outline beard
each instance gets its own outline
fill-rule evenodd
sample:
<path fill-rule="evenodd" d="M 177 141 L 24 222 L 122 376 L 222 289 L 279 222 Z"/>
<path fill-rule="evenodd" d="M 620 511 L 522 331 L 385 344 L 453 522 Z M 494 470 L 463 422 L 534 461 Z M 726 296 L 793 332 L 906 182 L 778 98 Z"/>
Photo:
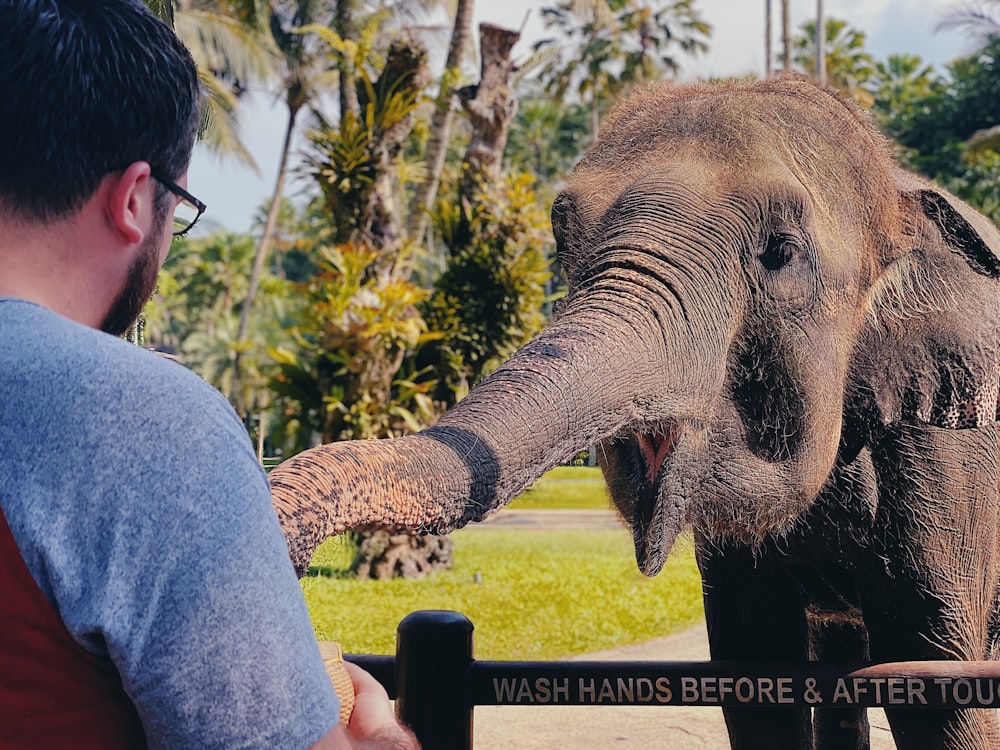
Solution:
<path fill-rule="evenodd" d="M 123 336 L 135 322 L 155 290 L 159 267 L 159 243 L 161 239 L 161 232 L 153 231 L 144 240 L 137 257 L 129 270 L 124 287 L 110 307 L 99 329 L 118 337 Z"/>

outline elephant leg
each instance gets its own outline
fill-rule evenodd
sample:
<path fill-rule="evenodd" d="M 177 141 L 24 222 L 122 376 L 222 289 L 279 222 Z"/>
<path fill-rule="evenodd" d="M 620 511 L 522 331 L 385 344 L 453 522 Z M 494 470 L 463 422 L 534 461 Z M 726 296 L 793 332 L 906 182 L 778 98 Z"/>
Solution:
<path fill-rule="evenodd" d="M 917 424 L 893 428 L 873 451 L 879 487 L 879 502 L 872 541 L 872 555 L 868 575 L 859 577 L 860 593 L 873 661 L 926 659 L 983 660 L 991 653 L 991 623 L 997 588 L 997 434 L 993 425 L 984 428 L 950 431 Z M 899 750 L 986 750 L 1000 747 L 1000 732 L 995 711 L 980 709 L 951 710 L 887 709 L 887 715 Z"/>
<path fill-rule="evenodd" d="M 698 560 L 703 579 L 705 608 L 711 655 L 714 660 L 752 660 L 805 661 L 808 651 L 808 634 L 804 611 L 795 584 L 765 555 L 756 557 L 750 549 L 734 545 L 717 545 L 698 540 Z M 733 750 L 812 750 L 811 716 L 808 708 L 747 708 L 725 707 L 723 711 Z"/>
<path fill-rule="evenodd" d="M 815 661 L 826 662 L 849 663 L 865 660 L 868 654 L 867 634 L 859 616 L 853 617 L 840 613 L 809 612 L 809 618 L 812 646 L 811 656 Z M 815 750 L 867 750 L 870 746 L 870 727 L 865 707 L 843 707 L 833 708 L 815 707 L 813 715 L 813 725 Z"/>

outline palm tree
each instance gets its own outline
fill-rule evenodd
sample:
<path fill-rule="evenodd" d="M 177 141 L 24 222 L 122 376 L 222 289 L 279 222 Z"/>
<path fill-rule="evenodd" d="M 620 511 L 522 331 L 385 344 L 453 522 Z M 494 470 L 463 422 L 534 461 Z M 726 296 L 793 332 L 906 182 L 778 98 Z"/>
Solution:
<path fill-rule="evenodd" d="M 874 60 L 864 48 L 866 37 L 865 33 L 848 25 L 846 21 L 835 18 L 827 18 L 825 25 L 825 55 L 827 82 L 853 98 L 859 104 L 869 107 L 874 103 L 874 97 L 865 87 L 875 73 Z M 812 20 L 802 25 L 794 44 L 796 50 L 795 61 L 804 72 L 810 75 L 817 75 L 816 23 Z"/>
<path fill-rule="evenodd" d="M 251 376 L 245 378 L 240 393 L 230 392 L 231 349 L 235 346 L 236 316 L 234 311 L 245 293 L 246 277 L 241 271 L 252 258 L 255 245 L 250 236 L 216 233 L 206 238 L 186 241 L 174 248 L 161 275 L 160 291 L 165 292 L 161 298 L 158 294 L 151 307 L 145 332 L 151 344 L 169 346 L 181 356 L 186 365 L 200 374 L 225 395 L 243 412 L 251 411 L 267 398 L 263 388 L 265 378 L 258 373 L 269 360 L 265 355 L 267 333 L 276 331 L 275 316 L 268 316 L 269 325 L 254 327 L 254 341 L 243 343 L 248 352 L 246 359 L 250 364 L 245 366 Z M 279 279 L 268 279 L 263 287 L 271 291 L 266 296 L 276 305 L 288 292 Z"/>
<path fill-rule="evenodd" d="M 643 2 L 639 0 L 559 0 L 554 6 L 541 9 L 547 27 L 558 29 L 564 39 L 548 38 L 535 43 L 536 50 L 554 46 L 565 53 L 553 55 L 542 67 L 541 76 L 549 93 L 559 100 L 572 92 L 591 105 L 593 135 L 598 131 L 602 102 L 616 97 L 632 85 L 676 74 L 682 67 L 673 50 L 692 55 L 705 51 L 712 27 L 702 20 L 692 0 L 672 0 L 668 2 Z"/>
<path fill-rule="evenodd" d="M 241 139 L 238 112 L 239 98 L 252 83 L 272 78 L 276 71 L 276 57 L 267 37 L 251 26 L 226 13 L 194 8 L 179 8 L 174 15 L 175 31 L 190 51 L 198 68 L 200 81 L 206 94 L 201 142 L 218 154 L 233 157 L 257 170 L 257 164 Z"/>
<path fill-rule="evenodd" d="M 977 42 L 984 45 L 1000 34 L 1000 0 L 980 0 L 960 5 L 947 14 L 937 26 L 937 30 L 956 29 L 964 31 Z M 1000 151 L 1000 124 L 975 132 L 965 145 L 965 152 L 968 158 L 974 160 L 986 153 Z"/>
<path fill-rule="evenodd" d="M 772 73 L 772 0 L 765 0 L 765 79 L 770 78 Z"/>
<path fill-rule="evenodd" d="M 275 73 L 275 58 L 272 47 L 257 22 L 259 0 L 145 0 L 148 7 L 173 28 L 192 55 L 198 68 L 199 79 L 206 94 L 201 141 L 218 154 L 233 157 L 257 170 L 256 163 L 240 136 L 238 113 L 239 98 L 251 83 L 269 79 Z"/>
<path fill-rule="evenodd" d="M 325 92 L 339 90 L 342 113 L 358 111 L 357 91 L 354 81 L 357 66 L 363 54 L 349 51 L 357 31 L 354 13 L 354 0 L 269 0 L 263 4 L 268 8 L 270 35 L 278 53 L 281 69 L 281 88 L 288 115 L 274 188 L 252 267 L 247 297 L 241 311 L 236 341 L 242 341 L 247 335 L 255 297 L 274 234 L 288 171 L 292 141 L 299 115 L 305 110 L 312 109 L 322 123 L 324 118 L 316 109 L 319 97 Z M 237 392 L 240 369 L 241 348 L 237 346 L 233 352 L 233 392 Z M 331 40 L 338 54 L 332 57 L 327 52 Z M 430 0 L 413 0 L 414 4 L 424 7 L 430 4 Z"/>
<path fill-rule="evenodd" d="M 816 51 L 816 76 L 818 81 L 821 86 L 827 86 L 826 55 L 824 34 L 817 33 L 815 37 Z M 817 0 L 816 30 L 826 28 L 823 4 L 823 0 Z"/>
<path fill-rule="evenodd" d="M 782 0 L 782 40 L 783 44 L 782 49 L 782 68 L 785 73 L 791 72 L 792 68 L 792 39 L 790 17 L 790 0 Z"/>
<path fill-rule="evenodd" d="M 937 26 L 937 30 L 958 29 L 967 33 L 978 42 L 983 43 L 1000 33 L 1000 0 L 978 0 L 958 5 L 945 15 Z"/>
<path fill-rule="evenodd" d="M 874 111 L 881 125 L 894 139 L 909 131 L 912 122 L 933 95 L 939 92 L 943 84 L 930 65 L 924 64 L 919 55 L 890 55 L 887 60 L 876 63 L 875 72 L 867 86 L 874 97 Z"/>
<path fill-rule="evenodd" d="M 504 160 L 509 169 L 518 172 L 527 172 L 536 177 L 543 190 L 555 188 L 563 177 L 567 174 L 586 147 L 587 127 L 587 111 L 580 105 L 568 105 L 543 95 L 536 95 L 521 98 L 516 117 L 515 124 L 511 129 Z"/>
<path fill-rule="evenodd" d="M 425 181 L 418 186 L 410 205 L 410 236 L 419 243 L 427 226 L 429 211 L 435 199 L 445 161 L 450 135 L 455 103 L 455 87 L 459 80 L 464 59 L 470 45 L 474 0 L 458 0 L 448 54 L 430 129 L 430 135 L 425 154 L 427 174 Z"/>
<path fill-rule="evenodd" d="M 292 148 L 292 142 L 298 118 L 302 111 L 314 107 L 321 92 L 334 89 L 335 81 L 329 66 L 329 59 L 313 36 L 299 32 L 302 28 L 315 25 L 328 25 L 332 19 L 332 10 L 328 3 L 317 0 L 296 0 L 295 2 L 269 3 L 269 26 L 271 39 L 278 52 L 281 68 L 280 85 L 288 115 L 283 136 L 278 169 L 267 215 L 254 258 L 247 295 L 241 310 L 236 339 L 238 343 L 246 338 L 252 309 L 280 211 Z M 232 354 L 232 393 L 239 391 L 241 348 L 238 344 Z"/>

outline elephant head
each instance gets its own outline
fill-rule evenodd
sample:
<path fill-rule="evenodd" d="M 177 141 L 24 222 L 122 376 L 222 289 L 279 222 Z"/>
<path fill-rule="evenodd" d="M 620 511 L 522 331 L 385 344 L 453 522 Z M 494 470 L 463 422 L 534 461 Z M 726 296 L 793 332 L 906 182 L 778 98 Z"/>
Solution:
<path fill-rule="evenodd" d="M 304 568 L 317 543 L 346 529 L 387 527 L 439 532 L 457 528 L 507 503 L 545 470 L 594 443 L 614 502 L 634 536 L 638 565 L 648 575 L 659 572 L 678 532 L 693 527 L 707 538 L 755 543 L 788 531 L 815 499 L 837 461 L 894 420 L 917 419 L 948 428 L 995 419 L 1000 328 L 996 282 L 1000 266 L 990 247 L 1000 247 L 995 229 L 958 201 L 894 167 L 886 141 L 854 106 L 805 81 L 789 78 L 759 83 L 681 87 L 665 84 L 642 90 L 618 105 L 552 207 L 553 228 L 570 292 L 547 327 L 432 427 L 407 438 L 322 445 L 287 461 L 271 473 L 274 498 L 297 567 Z"/>

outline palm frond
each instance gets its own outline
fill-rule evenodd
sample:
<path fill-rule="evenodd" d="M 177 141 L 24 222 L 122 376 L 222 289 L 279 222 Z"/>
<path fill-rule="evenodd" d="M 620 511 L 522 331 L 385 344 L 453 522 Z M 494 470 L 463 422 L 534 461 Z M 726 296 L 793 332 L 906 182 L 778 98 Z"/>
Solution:
<path fill-rule="evenodd" d="M 612 9 L 608 0 L 572 0 L 571 7 L 571 12 L 579 18 L 587 18 L 592 16 L 596 27 L 614 30 L 619 27 L 619 22 Z"/>
<path fill-rule="evenodd" d="M 979 0 L 975 2 L 959 3 L 944 16 L 935 28 L 936 31 L 949 30 L 958 30 L 966 33 L 975 39 L 985 41 L 1000 32 L 1000 0 Z"/>
<path fill-rule="evenodd" d="M 172 0 L 144 0 L 145 4 L 154 14 L 172 28 L 174 24 L 174 13 Z"/>
<path fill-rule="evenodd" d="M 239 121 L 237 115 L 237 99 L 230 87 L 209 73 L 199 69 L 199 79 L 206 94 L 201 136 L 201 142 L 217 155 L 232 157 L 259 173 L 259 167 L 241 138 Z"/>
<path fill-rule="evenodd" d="M 179 37 L 189 49 L 199 69 L 218 73 L 225 70 L 225 76 L 245 86 L 249 81 L 274 78 L 279 68 L 279 59 L 273 44 L 267 35 L 259 34 L 236 19 L 218 14 L 195 10 L 184 10 L 176 13 L 176 31 Z"/>
<path fill-rule="evenodd" d="M 981 156 L 989 150 L 1000 154 L 1000 124 L 989 128 L 977 131 L 965 142 L 963 150 L 963 156 L 968 160 L 973 160 Z"/>

